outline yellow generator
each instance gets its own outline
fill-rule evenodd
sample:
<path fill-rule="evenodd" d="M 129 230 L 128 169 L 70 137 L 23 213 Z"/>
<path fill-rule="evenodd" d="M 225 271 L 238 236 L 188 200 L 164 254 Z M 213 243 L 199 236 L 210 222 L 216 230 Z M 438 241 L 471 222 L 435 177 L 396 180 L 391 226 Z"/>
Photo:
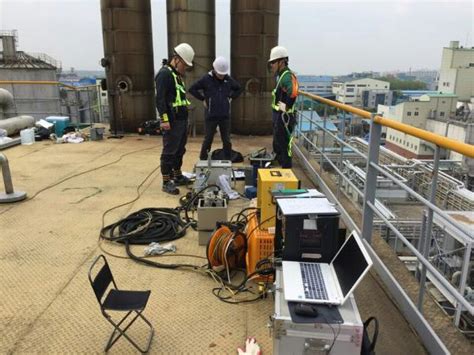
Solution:
<path fill-rule="evenodd" d="M 258 169 L 257 196 L 257 206 L 260 210 L 260 229 L 267 229 L 275 226 L 275 219 L 276 207 L 272 195 L 272 191 L 291 189 L 299 189 L 299 181 L 293 173 L 291 169 Z"/>

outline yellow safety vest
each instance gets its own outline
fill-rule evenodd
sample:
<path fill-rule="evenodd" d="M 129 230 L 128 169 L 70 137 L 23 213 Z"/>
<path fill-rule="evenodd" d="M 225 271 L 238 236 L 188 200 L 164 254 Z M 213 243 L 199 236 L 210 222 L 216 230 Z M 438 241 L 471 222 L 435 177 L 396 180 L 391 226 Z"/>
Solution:
<path fill-rule="evenodd" d="M 176 91 L 176 95 L 175 100 L 172 105 L 174 108 L 182 106 L 187 106 L 191 104 L 189 100 L 185 99 L 187 98 L 182 99 L 182 95 L 185 95 L 186 91 L 184 83 L 184 81 L 181 85 L 178 80 L 178 76 L 171 67 L 167 66 L 166 67 L 171 73 L 174 79 Z"/>
<path fill-rule="evenodd" d="M 277 102 L 276 101 L 276 92 L 282 79 L 287 73 L 291 73 L 290 70 L 287 69 L 280 75 L 275 88 L 272 92 L 272 109 L 274 109 L 276 111 L 280 111 L 280 109 Z M 293 106 L 292 108 L 287 110 L 286 112 L 289 113 L 294 113 L 295 109 L 293 104 Z"/>

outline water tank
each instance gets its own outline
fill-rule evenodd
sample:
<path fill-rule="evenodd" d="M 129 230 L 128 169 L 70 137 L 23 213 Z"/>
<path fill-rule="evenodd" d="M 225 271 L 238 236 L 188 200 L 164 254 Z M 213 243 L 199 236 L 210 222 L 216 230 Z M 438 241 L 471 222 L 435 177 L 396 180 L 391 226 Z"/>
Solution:
<path fill-rule="evenodd" d="M 101 0 L 101 14 L 103 31 L 104 57 L 101 62 L 106 71 L 108 100 L 109 100 L 110 120 L 112 131 L 116 130 L 122 132 L 137 132 L 138 127 L 144 122 L 156 118 L 156 113 L 154 100 L 155 94 L 151 15 L 150 0 Z"/>
<path fill-rule="evenodd" d="M 271 103 L 271 93 L 275 84 L 272 75 L 268 70 L 267 63 L 271 48 L 278 44 L 279 18 L 280 0 L 231 0 L 231 64 L 232 76 L 241 83 L 245 90 L 240 98 L 232 103 L 232 133 L 262 135 L 272 133 Z"/>
<path fill-rule="evenodd" d="M 215 58 L 215 0 L 167 0 L 167 19 L 168 41 L 168 57 L 170 58 L 173 53 L 173 48 L 178 44 L 184 42 L 189 43 L 195 51 L 194 66 L 192 70 L 186 73 L 185 82 L 187 90 L 197 80 L 212 69 L 212 63 Z M 191 102 L 190 111 L 190 119 L 194 119 L 197 132 L 202 132 L 204 124 L 204 108 L 201 102 L 195 99 L 189 94 L 186 95 Z"/>

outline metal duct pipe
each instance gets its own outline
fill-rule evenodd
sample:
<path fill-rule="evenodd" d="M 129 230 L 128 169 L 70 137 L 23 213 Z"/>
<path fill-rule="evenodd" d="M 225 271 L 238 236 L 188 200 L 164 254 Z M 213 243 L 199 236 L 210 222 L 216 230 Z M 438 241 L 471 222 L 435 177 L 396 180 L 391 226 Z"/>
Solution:
<path fill-rule="evenodd" d="M 5 190 L 5 193 L 0 193 L 0 203 L 16 202 L 22 200 L 26 198 L 26 193 L 19 191 L 15 192 L 13 186 L 9 165 L 7 157 L 3 154 L 0 153 L 0 167 L 2 171 L 3 178 Z"/>
<path fill-rule="evenodd" d="M 152 38 L 151 11 L 150 0 L 133 1 L 129 0 L 101 0 L 101 13 L 103 32 L 104 58 L 100 61 L 106 72 L 111 126 L 112 130 L 128 132 L 137 132 L 138 127 L 144 122 L 156 118 L 155 104 L 153 51 Z"/>
<path fill-rule="evenodd" d="M 5 117 L 4 112 L 5 112 L 7 108 L 11 107 L 14 103 L 13 96 L 8 90 L 1 88 L 0 89 L 0 120 L 3 120 Z"/>
<path fill-rule="evenodd" d="M 19 132 L 23 129 L 33 127 L 35 123 L 34 117 L 25 115 L 23 116 L 18 116 L 0 120 L 0 128 L 6 130 L 9 136 L 13 135 Z"/>
<path fill-rule="evenodd" d="M 231 0 L 231 64 L 232 76 L 239 81 L 245 90 L 241 97 L 232 104 L 232 132 L 242 134 L 253 134 L 260 135 L 272 133 L 271 92 L 275 85 L 272 75 L 268 70 L 267 63 L 271 49 L 278 44 L 279 24 L 279 16 L 280 0 Z"/>
<path fill-rule="evenodd" d="M 185 82 L 187 89 L 194 82 L 200 78 L 212 68 L 212 64 L 215 58 L 215 0 L 167 0 L 167 18 L 168 40 L 168 59 L 173 53 L 173 48 L 180 43 L 185 42 L 190 44 L 195 51 L 194 66 L 192 71 L 186 73 Z M 191 101 L 190 112 L 190 118 L 194 119 L 196 129 L 199 133 L 204 131 L 204 108 L 201 102 L 188 94 L 187 97 Z"/>

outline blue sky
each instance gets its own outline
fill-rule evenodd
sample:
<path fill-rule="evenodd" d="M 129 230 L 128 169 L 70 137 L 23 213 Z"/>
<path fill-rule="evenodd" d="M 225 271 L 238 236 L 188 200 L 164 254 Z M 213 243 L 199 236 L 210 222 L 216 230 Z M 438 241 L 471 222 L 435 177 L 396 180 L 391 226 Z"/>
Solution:
<path fill-rule="evenodd" d="M 473 46 L 473 29 L 474 23 L 473 2 L 453 0 L 445 1 L 403 0 L 397 1 L 375 0 L 370 1 L 348 0 L 321 1 L 317 0 L 280 0 L 280 44 L 286 46 L 290 53 L 291 67 L 301 74 L 342 74 L 357 71 L 384 71 L 428 68 L 438 70 L 441 60 L 442 47 L 447 46 L 451 40 L 459 40 L 463 46 Z M 99 61 L 103 54 L 100 13 L 100 0 L 0 0 L 0 30 L 16 29 L 19 33 L 19 49 L 29 52 L 43 52 L 61 61 L 65 70 L 73 66 L 78 70 L 100 70 Z M 152 0 L 155 67 L 159 67 L 160 60 L 166 55 L 166 0 Z M 230 56 L 230 0 L 216 0 L 216 55 Z"/>

